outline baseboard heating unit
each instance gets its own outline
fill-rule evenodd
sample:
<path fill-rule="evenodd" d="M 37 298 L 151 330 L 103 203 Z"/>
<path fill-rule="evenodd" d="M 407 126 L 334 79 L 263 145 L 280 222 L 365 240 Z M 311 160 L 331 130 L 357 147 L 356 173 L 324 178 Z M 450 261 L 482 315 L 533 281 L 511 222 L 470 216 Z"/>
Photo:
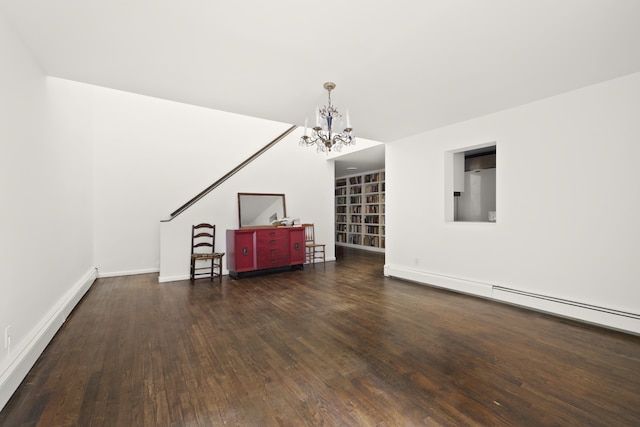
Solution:
<path fill-rule="evenodd" d="M 528 307 L 555 314 L 611 327 L 617 329 L 640 334 L 640 314 L 611 308 L 534 293 L 500 286 L 493 286 L 492 289 L 493 298 L 498 300 Z"/>

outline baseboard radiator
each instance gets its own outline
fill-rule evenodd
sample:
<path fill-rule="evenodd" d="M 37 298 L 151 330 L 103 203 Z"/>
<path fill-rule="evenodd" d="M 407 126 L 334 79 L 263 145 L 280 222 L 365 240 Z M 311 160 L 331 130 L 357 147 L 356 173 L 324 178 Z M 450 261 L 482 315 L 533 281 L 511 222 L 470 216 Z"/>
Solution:
<path fill-rule="evenodd" d="M 493 291 L 509 293 L 551 302 L 599 312 L 612 315 L 624 317 L 636 320 L 640 320 L 640 314 L 633 313 L 584 303 L 574 301 L 555 297 L 518 290 L 500 286 L 492 286 Z"/>

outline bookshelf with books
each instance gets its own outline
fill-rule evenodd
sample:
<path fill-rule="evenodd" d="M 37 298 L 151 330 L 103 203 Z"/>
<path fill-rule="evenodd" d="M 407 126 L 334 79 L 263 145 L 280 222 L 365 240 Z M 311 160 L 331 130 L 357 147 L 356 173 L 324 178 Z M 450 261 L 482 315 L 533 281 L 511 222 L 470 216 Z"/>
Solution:
<path fill-rule="evenodd" d="M 337 178 L 335 184 L 336 230 L 336 244 L 344 246 L 383 252 L 385 247 L 385 173 L 382 169 L 361 174 Z"/>

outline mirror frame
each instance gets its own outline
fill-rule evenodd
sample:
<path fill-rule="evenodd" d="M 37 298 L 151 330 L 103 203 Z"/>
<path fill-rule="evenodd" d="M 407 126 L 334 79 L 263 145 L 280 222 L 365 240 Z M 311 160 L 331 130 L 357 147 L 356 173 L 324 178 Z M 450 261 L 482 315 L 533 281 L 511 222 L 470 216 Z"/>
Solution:
<path fill-rule="evenodd" d="M 287 218 L 286 207 L 286 201 L 284 193 L 242 193 L 238 192 L 238 212 L 239 228 L 268 228 L 277 227 L 277 225 L 270 224 L 248 225 L 242 223 L 242 197 L 253 196 L 259 197 L 263 196 L 276 197 L 281 197 L 282 202 L 283 214 L 283 218 Z"/>

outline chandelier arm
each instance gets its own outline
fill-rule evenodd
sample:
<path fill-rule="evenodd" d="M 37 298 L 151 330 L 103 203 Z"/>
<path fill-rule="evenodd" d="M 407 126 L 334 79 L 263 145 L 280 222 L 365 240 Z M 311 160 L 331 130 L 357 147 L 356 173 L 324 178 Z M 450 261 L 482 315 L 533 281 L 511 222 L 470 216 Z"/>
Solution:
<path fill-rule="evenodd" d="M 328 154 L 331 150 L 340 151 L 345 146 L 355 144 L 355 140 L 349 120 L 349 115 L 347 111 L 347 125 L 342 132 L 334 132 L 333 126 L 338 119 L 342 117 L 338 110 L 331 102 L 331 91 L 335 88 L 335 84 L 331 82 L 326 82 L 323 87 L 328 91 L 328 103 L 321 109 L 316 109 L 316 126 L 312 128 L 310 137 L 306 135 L 306 124 L 305 127 L 305 135 L 300 138 L 300 145 L 310 146 L 316 145 L 318 152 L 325 152 Z M 320 124 L 322 119 L 322 127 Z"/>
<path fill-rule="evenodd" d="M 350 145 L 351 143 L 352 138 L 350 136 L 336 135 L 334 139 L 340 143 L 346 145 Z"/>

